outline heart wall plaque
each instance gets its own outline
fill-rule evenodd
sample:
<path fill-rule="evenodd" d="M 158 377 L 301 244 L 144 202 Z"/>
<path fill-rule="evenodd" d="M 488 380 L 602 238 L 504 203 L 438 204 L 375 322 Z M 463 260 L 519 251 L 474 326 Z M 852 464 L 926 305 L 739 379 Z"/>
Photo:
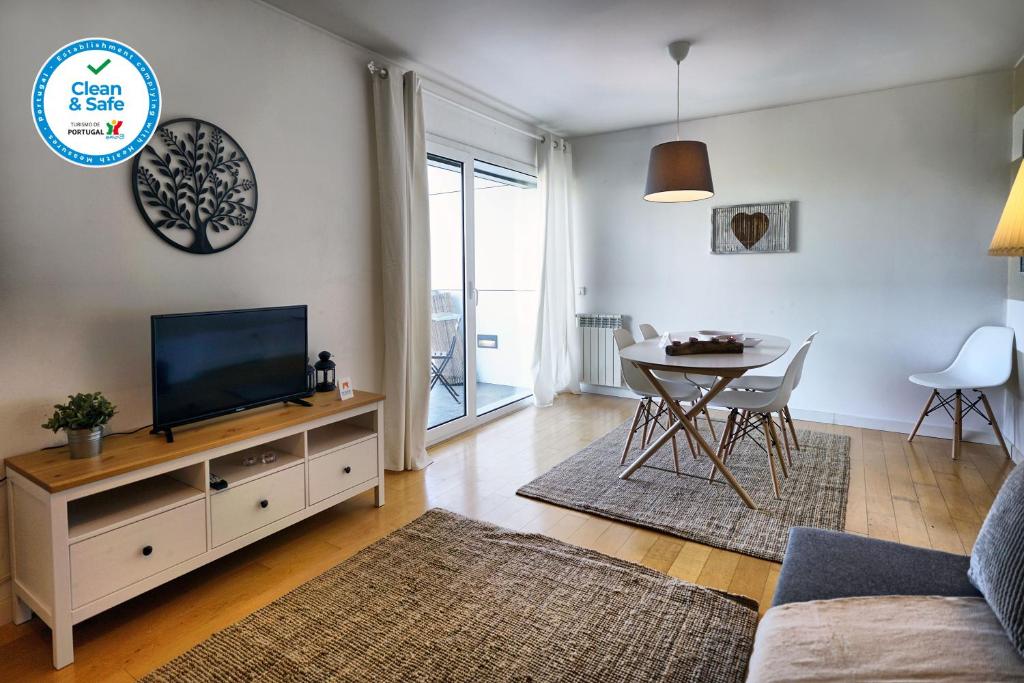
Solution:
<path fill-rule="evenodd" d="M 712 253 L 719 254 L 781 253 L 790 251 L 790 226 L 791 202 L 777 202 L 771 203 L 751 204 L 714 208 L 712 212 Z"/>
<path fill-rule="evenodd" d="M 742 212 L 733 216 L 731 220 L 731 226 L 733 234 L 745 248 L 750 249 L 762 239 L 769 228 L 770 219 L 762 212 L 756 212 L 752 214 Z"/>

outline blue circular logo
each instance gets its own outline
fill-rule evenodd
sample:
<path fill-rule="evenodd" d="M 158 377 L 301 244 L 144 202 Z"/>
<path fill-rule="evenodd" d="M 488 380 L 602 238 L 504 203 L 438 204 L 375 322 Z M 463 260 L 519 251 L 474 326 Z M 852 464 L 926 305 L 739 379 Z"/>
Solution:
<path fill-rule="evenodd" d="M 106 167 L 120 164 L 142 151 L 157 129 L 161 108 L 159 83 L 151 66 L 136 50 L 115 40 L 97 37 L 80 39 L 61 47 L 44 63 L 35 80 L 31 101 L 33 119 L 41 138 L 53 152 L 70 163 L 86 167 Z"/>

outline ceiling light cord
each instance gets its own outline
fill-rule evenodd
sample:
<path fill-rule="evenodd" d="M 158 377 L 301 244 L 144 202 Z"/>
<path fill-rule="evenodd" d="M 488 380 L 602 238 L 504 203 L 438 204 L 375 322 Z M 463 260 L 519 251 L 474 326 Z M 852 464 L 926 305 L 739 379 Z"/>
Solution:
<path fill-rule="evenodd" d="M 681 94 L 681 80 L 680 71 L 681 61 L 677 61 L 677 89 L 676 106 L 677 104 L 676 113 L 676 141 L 680 141 L 680 112 L 681 104 L 680 106 Z"/>

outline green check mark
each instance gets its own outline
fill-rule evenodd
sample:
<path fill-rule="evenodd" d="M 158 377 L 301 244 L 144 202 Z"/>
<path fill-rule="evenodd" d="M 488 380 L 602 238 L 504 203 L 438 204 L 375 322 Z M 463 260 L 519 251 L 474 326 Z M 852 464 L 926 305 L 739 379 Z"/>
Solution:
<path fill-rule="evenodd" d="M 87 65 L 87 67 L 94 75 L 98 75 L 103 69 L 111 63 L 111 59 L 107 59 L 97 67 L 91 65 Z"/>

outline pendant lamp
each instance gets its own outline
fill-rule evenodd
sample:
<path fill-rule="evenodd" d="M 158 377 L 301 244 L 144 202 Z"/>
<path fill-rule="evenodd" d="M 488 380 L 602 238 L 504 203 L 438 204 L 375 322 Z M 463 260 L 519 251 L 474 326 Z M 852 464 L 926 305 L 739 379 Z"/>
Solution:
<path fill-rule="evenodd" d="M 657 145 L 651 149 L 644 199 L 651 202 L 670 203 L 695 201 L 709 198 L 715 195 L 706 145 L 700 141 L 680 140 L 680 64 L 690 51 L 689 41 L 677 41 L 669 44 L 669 52 L 677 66 L 677 91 L 676 140 Z"/>
<path fill-rule="evenodd" d="M 990 245 L 988 253 L 995 256 L 1024 256 L 1024 162 L 1017 174 Z"/>

